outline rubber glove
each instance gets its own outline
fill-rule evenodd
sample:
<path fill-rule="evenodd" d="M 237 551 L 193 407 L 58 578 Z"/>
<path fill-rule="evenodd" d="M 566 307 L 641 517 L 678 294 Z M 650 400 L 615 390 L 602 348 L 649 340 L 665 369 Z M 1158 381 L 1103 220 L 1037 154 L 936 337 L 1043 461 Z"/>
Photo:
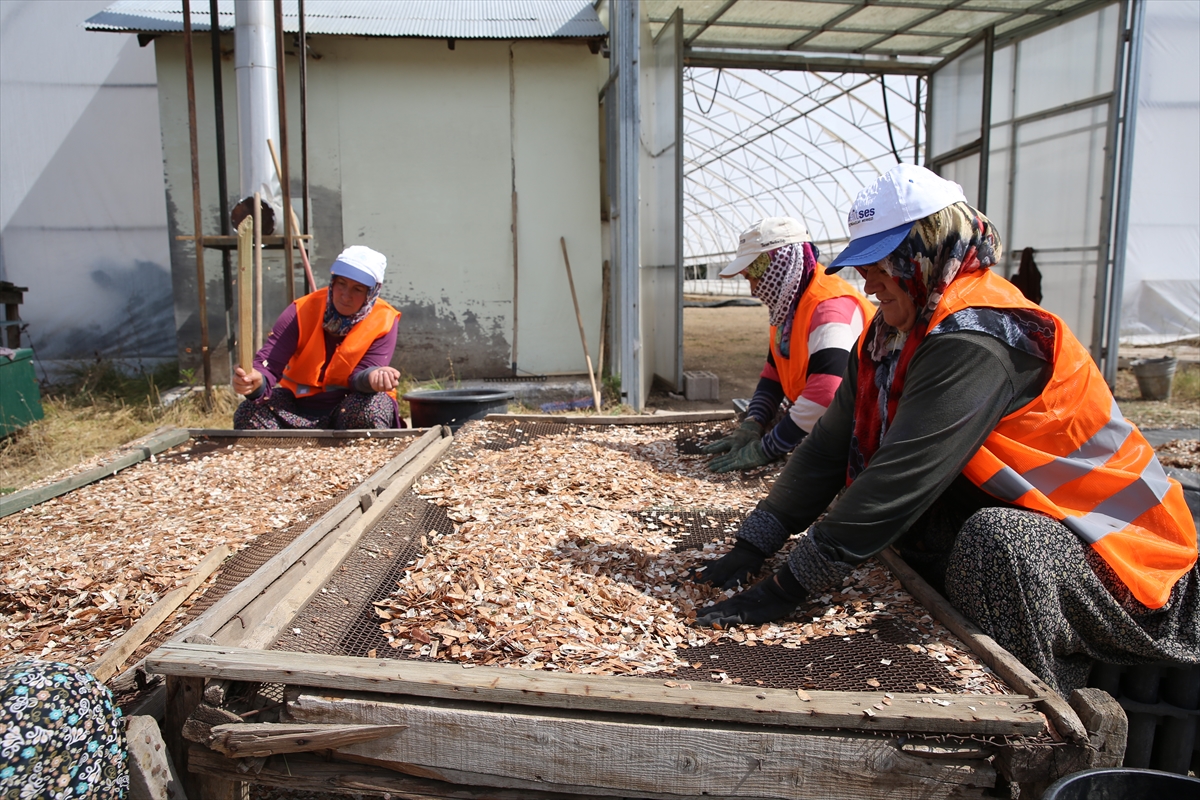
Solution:
<path fill-rule="evenodd" d="M 708 470 L 717 473 L 721 473 L 738 470 L 745 470 L 769 464 L 773 459 L 764 452 L 762 438 L 754 440 L 737 450 L 715 457 L 708 465 Z"/>
<path fill-rule="evenodd" d="M 761 569 L 766 557 L 758 548 L 739 538 L 731 551 L 720 558 L 702 567 L 694 568 L 689 574 L 694 581 L 726 589 L 736 588 L 746 582 Z"/>
<path fill-rule="evenodd" d="M 694 624 L 700 627 L 727 627 L 740 624 L 751 625 L 760 625 L 789 616 L 807 596 L 808 592 L 793 575 L 786 563 L 778 572 L 743 592 L 706 609 L 703 614 L 698 616 Z"/>
<path fill-rule="evenodd" d="M 731 434 L 702 447 L 702 453 L 713 454 L 735 451 L 740 449 L 750 442 L 761 439 L 764 429 L 758 421 L 751 417 L 746 417 Z"/>

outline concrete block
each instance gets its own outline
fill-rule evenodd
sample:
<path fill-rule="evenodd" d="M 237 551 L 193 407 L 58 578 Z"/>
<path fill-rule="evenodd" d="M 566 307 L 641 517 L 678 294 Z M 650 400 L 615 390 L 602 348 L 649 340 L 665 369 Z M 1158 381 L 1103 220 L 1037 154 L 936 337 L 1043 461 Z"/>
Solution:
<path fill-rule="evenodd" d="M 129 754 L 128 765 L 130 776 L 130 800 L 186 800 L 185 792 L 166 747 L 156 720 L 152 716 L 137 715 L 128 717 L 126 723 L 126 734 Z"/>
<path fill-rule="evenodd" d="M 687 401 L 719 401 L 719 377 L 711 371 L 685 371 L 683 375 L 684 379 L 684 393 Z"/>

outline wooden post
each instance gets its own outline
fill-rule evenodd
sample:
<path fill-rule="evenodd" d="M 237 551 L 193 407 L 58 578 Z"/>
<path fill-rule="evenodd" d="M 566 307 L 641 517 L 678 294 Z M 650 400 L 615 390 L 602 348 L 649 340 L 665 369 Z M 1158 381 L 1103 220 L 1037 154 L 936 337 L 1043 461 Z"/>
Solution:
<path fill-rule="evenodd" d="M 253 307 L 254 285 L 254 263 L 256 255 L 255 241 L 258 237 L 253 218 L 247 216 L 238 227 L 238 260 L 237 265 L 238 307 L 238 352 L 237 363 L 245 372 L 253 368 Z"/>
<path fill-rule="evenodd" d="M 162 734 L 169 753 L 189 797 L 194 798 L 202 797 L 196 776 L 188 772 L 188 743 L 182 733 L 185 722 L 201 701 L 205 678 L 166 676 L 166 703 Z"/>
<path fill-rule="evenodd" d="M 263 301 L 262 232 L 261 197 L 259 192 L 255 192 L 253 207 L 254 255 L 254 288 L 255 292 L 254 339 L 254 351 L 261 349 L 263 336 Z"/>

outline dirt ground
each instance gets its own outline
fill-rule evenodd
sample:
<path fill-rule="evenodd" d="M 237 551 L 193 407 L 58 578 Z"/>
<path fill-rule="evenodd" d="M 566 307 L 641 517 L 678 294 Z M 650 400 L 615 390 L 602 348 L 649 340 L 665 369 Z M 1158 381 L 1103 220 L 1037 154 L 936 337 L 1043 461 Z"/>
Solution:
<path fill-rule="evenodd" d="M 664 392 L 652 392 L 648 405 L 652 408 L 677 411 L 722 410 L 731 409 L 732 398 L 748 398 L 752 396 L 767 356 L 768 346 L 768 310 L 764 305 L 752 306 L 729 305 L 720 307 L 684 307 L 684 371 L 704 370 L 714 372 L 719 377 L 719 400 L 714 402 L 687 401 Z"/>

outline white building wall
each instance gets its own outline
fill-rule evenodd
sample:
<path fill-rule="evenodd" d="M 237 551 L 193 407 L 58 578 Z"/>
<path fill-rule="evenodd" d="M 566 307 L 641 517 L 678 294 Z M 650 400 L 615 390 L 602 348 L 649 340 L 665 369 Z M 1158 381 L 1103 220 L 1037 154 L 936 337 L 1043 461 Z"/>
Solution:
<path fill-rule="evenodd" d="M 516 41 L 508 41 L 458 40 L 453 51 L 441 40 L 320 36 L 310 40 L 308 136 L 316 278 L 324 286 L 330 265 L 343 246 L 362 243 L 383 252 L 390 260 L 382 296 L 402 311 L 395 366 L 417 377 L 492 377 L 510 374 L 514 336 L 514 277 L 511 221 L 514 180 L 519 196 L 517 358 L 521 374 L 579 373 L 585 370 L 558 237 L 567 237 L 581 309 L 591 337 L 598 337 L 601 275 L 596 58 L 583 43 Z M 192 217 L 181 37 L 158 39 L 163 138 L 172 233 L 191 233 Z M 206 230 L 216 230 L 216 183 L 210 69 L 206 47 L 195 47 Z M 194 266 L 189 243 L 172 243 L 181 350 L 197 345 Z M 286 57 L 290 167 L 294 203 L 299 210 L 300 136 L 296 58 Z M 222 322 L 220 256 L 208 255 L 206 272 L 214 348 Z M 284 306 L 280 261 L 273 255 L 266 306 L 267 326 Z M 227 142 L 237 141 L 231 60 L 226 69 Z M 236 186 L 236 152 L 230 150 L 228 170 Z"/>
<path fill-rule="evenodd" d="M 96 34 L 84 31 L 80 22 L 107 6 L 105 0 L 3 0 L 0 11 L 0 278 L 30 288 L 20 313 L 29 326 L 22 345 L 33 344 L 40 367 L 52 376 L 70 363 L 102 356 L 146 367 L 175 357 L 175 330 L 170 313 L 171 292 L 159 145 L 153 48 L 140 48 L 133 36 Z"/>

